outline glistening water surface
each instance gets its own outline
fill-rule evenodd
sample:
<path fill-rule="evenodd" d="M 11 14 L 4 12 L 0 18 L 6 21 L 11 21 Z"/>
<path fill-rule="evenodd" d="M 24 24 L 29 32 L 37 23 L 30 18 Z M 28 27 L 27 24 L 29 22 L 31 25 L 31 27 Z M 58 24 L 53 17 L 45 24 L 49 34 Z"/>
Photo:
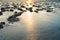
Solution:
<path fill-rule="evenodd" d="M 30 12 L 30 11 L 25 12 L 20 16 L 16 17 L 19 18 L 19 21 L 18 22 L 14 22 L 13 24 L 9 24 L 6 19 L 10 16 L 13 15 L 13 12 L 3 12 L 3 15 L 2 16 L 0 16 L 0 21 L 2 21 L 2 22 L 6 22 L 6 25 L 5 24 L 3 29 L 0 29 L 0 40 L 60 40 L 60 9 L 59 8 L 57 8 L 53 12 L 47 12 L 44 9 L 43 11 L 40 11 L 38 13 L 35 13 L 35 12 Z M 55 0 L 54 0 L 55 1 Z M 57 1 L 57 0 L 56 1 Z"/>
<path fill-rule="evenodd" d="M 60 40 L 60 11 L 58 8 L 58 11 L 57 9 L 55 13 L 48 13 L 44 11 L 40 11 L 38 14 L 33 12 L 27 12 L 23 13 L 21 16 L 17 17 L 20 18 L 20 21 L 18 22 L 13 23 L 15 24 L 10 24 L 10 26 L 6 25 L 3 29 L 0 30 L 0 40 Z M 4 18 L 3 22 L 4 21 L 6 16 L 7 14 L 7 13 L 2 17 L 1 21 L 3 18 Z M 4 17 L 4 16 L 5 16 L 5 17 Z"/>

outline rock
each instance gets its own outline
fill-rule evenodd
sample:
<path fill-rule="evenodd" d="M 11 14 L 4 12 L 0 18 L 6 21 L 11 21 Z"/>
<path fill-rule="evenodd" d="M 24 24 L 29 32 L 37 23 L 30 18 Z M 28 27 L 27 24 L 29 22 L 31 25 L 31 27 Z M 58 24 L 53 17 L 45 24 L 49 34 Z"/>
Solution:
<path fill-rule="evenodd" d="M 5 8 L 1 8 L 1 11 L 4 12 L 5 12 Z"/>
<path fill-rule="evenodd" d="M 53 10 L 53 8 L 47 8 L 46 11 L 48 12 L 52 12 Z"/>
<path fill-rule="evenodd" d="M 47 12 L 52 12 L 54 10 L 49 10 L 51 9 L 47 10 Z"/>
<path fill-rule="evenodd" d="M 4 26 L 2 25 L 5 25 L 5 22 L 0 22 L 0 28 L 1 30 Z"/>
<path fill-rule="evenodd" d="M 11 8 L 8 6 L 10 5 L 6 6 L 7 9 Z"/>
<path fill-rule="evenodd" d="M 11 9 L 9 10 L 12 12 L 15 10 Z"/>
<path fill-rule="evenodd" d="M 33 7 L 42 7 L 38 5 L 39 6 L 36 5 L 33 5 Z"/>
<path fill-rule="evenodd" d="M 40 9 L 35 9 L 38 11 L 40 11 Z"/>
<path fill-rule="evenodd" d="M 15 12 L 15 14 L 11 16 L 6 20 L 10 22 L 8 23 L 13 23 L 18 21 L 20 20 L 16 17 L 20 16 L 23 12 Z"/>
<path fill-rule="evenodd" d="M 33 12 L 32 7 L 28 8 L 25 9 L 31 12 Z"/>
<path fill-rule="evenodd" d="M 13 23 L 19 21 L 19 19 L 13 16 L 11 16 L 6 20 L 10 23 Z"/>
<path fill-rule="evenodd" d="M 16 7 L 18 6 L 14 5 L 13 4 L 14 8 L 18 8 Z"/>
<path fill-rule="evenodd" d="M 5 22 L 1 22 L 1 24 L 5 25 Z"/>
<path fill-rule="evenodd" d="M 38 11 L 36 9 L 34 12 L 38 13 Z"/>
<path fill-rule="evenodd" d="M 33 7 L 38 7 L 35 5 L 33 5 Z"/>
<path fill-rule="evenodd" d="M 23 12 L 15 12 L 14 16 L 16 17 L 21 15 Z"/>
<path fill-rule="evenodd" d="M 1 25 L 0 23 L 0 29 L 4 28 L 3 27 L 2 23 Z"/>
<path fill-rule="evenodd" d="M 22 5 L 21 7 L 23 8 L 27 8 L 26 7 Z"/>
<path fill-rule="evenodd" d="M 23 11 L 25 11 L 23 9 L 19 8 L 18 9 L 18 10 Z"/>
<path fill-rule="evenodd" d="M 19 12 L 14 12 L 15 14 Z"/>
<path fill-rule="evenodd" d="M 3 15 L 2 11 L 1 13 L 0 11 L 0 16 Z"/>

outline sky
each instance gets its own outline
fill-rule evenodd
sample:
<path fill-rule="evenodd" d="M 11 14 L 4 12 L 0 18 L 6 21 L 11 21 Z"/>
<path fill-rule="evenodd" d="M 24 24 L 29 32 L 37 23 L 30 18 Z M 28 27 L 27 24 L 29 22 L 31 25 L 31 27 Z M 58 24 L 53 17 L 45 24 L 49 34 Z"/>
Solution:
<path fill-rule="evenodd" d="M 52 1 L 52 2 L 60 2 L 60 0 L 38 0 L 38 1 Z M 5 1 L 5 0 L 2 0 L 2 1 Z M 8 1 L 11 1 L 11 0 L 8 0 Z M 12 1 L 15 1 L 15 0 L 12 0 Z M 16 0 L 19 1 L 19 0 Z M 7 1 L 7 0 L 6 1 Z"/>

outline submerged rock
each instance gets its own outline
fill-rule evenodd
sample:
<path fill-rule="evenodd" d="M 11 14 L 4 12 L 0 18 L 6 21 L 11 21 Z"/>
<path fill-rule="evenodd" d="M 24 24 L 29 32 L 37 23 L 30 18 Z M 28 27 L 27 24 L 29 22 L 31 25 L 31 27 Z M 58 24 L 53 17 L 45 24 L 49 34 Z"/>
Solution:
<path fill-rule="evenodd" d="M 4 26 L 5 24 L 5 22 L 0 22 L 0 29 L 4 28 L 3 24 Z"/>
<path fill-rule="evenodd" d="M 34 12 L 38 13 L 38 11 L 36 9 Z"/>
<path fill-rule="evenodd" d="M 54 10 L 52 9 L 49 9 L 45 11 L 49 12 L 52 12 Z"/>
<path fill-rule="evenodd" d="M 7 20 L 9 23 L 13 23 L 19 21 L 19 19 L 14 16 L 10 16 Z"/>
<path fill-rule="evenodd" d="M 2 11 L 1 13 L 0 11 L 0 16 L 3 15 Z"/>
<path fill-rule="evenodd" d="M 23 8 L 27 8 L 26 7 L 22 5 L 21 7 Z"/>
<path fill-rule="evenodd" d="M 28 8 L 25 9 L 31 12 L 33 12 L 32 7 Z"/>
<path fill-rule="evenodd" d="M 23 11 L 25 11 L 23 9 L 19 8 L 18 9 L 18 10 Z"/>
<path fill-rule="evenodd" d="M 4 12 L 5 12 L 5 8 L 1 8 L 1 11 Z"/>
<path fill-rule="evenodd" d="M 23 12 L 15 12 L 14 16 L 17 17 L 17 16 L 21 16 Z"/>
<path fill-rule="evenodd" d="M 15 10 L 11 9 L 9 10 L 12 12 Z"/>

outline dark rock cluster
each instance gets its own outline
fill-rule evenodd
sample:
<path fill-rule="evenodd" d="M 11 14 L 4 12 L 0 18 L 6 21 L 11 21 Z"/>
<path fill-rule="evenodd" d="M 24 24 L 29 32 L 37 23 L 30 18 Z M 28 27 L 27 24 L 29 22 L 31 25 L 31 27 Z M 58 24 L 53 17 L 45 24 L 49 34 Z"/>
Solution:
<path fill-rule="evenodd" d="M 15 14 L 9 17 L 8 17 L 7 21 L 9 21 L 9 23 L 13 23 L 19 21 L 19 19 L 17 18 L 19 15 L 20 17 L 23 12 L 15 12 Z"/>
<path fill-rule="evenodd" d="M 30 11 L 30 12 L 35 12 L 38 13 L 40 11 L 46 10 L 46 12 L 52 12 L 53 11 L 53 8 L 51 8 L 51 6 L 43 7 L 41 5 L 31 5 L 31 7 L 29 7 L 29 5 L 28 6 L 26 5 L 25 7 L 24 5 L 20 5 L 20 4 L 17 5 L 17 4 L 15 4 L 13 3 L 11 4 L 11 7 L 10 4 L 7 5 L 7 4 L 5 4 L 6 6 L 3 5 L 0 5 L 3 6 L 3 7 L 2 6 L 0 10 L 1 10 L 0 15 L 2 12 L 5 12 L 5 11 L 11 11 L 12 12 L 14 11 L 14 9 L 17 9 L 20 10 L 20 11 L 25 12 L 28 10 L 28 11 Z M 33 8 L 36 7 L 37 9 L 36 9 L 33 11 Z M 25 8 L 26 10 L 23 9 L 21 8 Z M 27 6 L 27 7 L 26 6 Z M 29 7 L 29 8 L 28 7 Z"/>
<path fill-rule="evenodd" d="M 27 12 L 27 10 L 31 12 L 35 12 L 35 13 L 38 13 L 39 11 L 42 11 L 45 10 L 46 12 L 52 12 L 54 8 L 51 8 L 53 6 L 47 5 L 48 3 L 47 4 L 44 3 L 44 5 L 43 4 L 42 5 L 35 5 L 35 4 L 31 5 L 31 7 L 29 7 L 29 5 L 27 5 L 26 6 L 24 4 L 23 5 L 20 5 L 20 4 L 15 4 L 15 3 L 9 4 L 10 3 L 4 5 L 2 4 L 0 9 L 1 11 L 0 11 L 0 16 L 3 15 L 3 12 L 9 11 L 9 12 L 14 12 L 14 14 L 11 16 L 8 17 L 7 20 L 9 23 L 13 23 L 19 21 L 19 18 L 16 17 L 21 16 L 24 12 Z M 0 22 L 0 29 L 3 28 L 3 25 L 5 25 L 5 22 Z M 15 9 L 19 10 L 20 12 L 18 12 L 16 11 L 14 12 Z M 35 10 L 33 10 L 34 7 L 36 7 L 36 9 Z M 46 5 L 46 7 L 44 5 Z M 25 11 L 24 9 L 26 9 Z M 23 9 L 23 8 L 25 8 Z M 11 6 L 10 6 L 11 5 Z M 27 6 L 27 7 L 26 7 Z"/>
<path fill-rule="evenodd" d="M 19 19 L 13 16 L 11 16 L 6 20 L 10 22 L 8 23 L 11 23 L 19 21 Z"/>
<path fill-rule="evenodd" d="M 3 15 L 2 11 L 1 13 L 0 11 L 0 16 Z"/>
<path fill-rule="evenodd" d="M 4 28 L 5 22 L 0 22 L 0 29 Z"/>

